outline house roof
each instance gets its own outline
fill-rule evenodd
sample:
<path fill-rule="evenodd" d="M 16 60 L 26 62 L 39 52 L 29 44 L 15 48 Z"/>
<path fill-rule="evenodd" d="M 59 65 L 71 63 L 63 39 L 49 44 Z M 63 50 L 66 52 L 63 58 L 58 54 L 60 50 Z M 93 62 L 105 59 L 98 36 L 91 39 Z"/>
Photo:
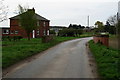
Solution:
<path fill-rule="evenodd" d="M 43 17 L 36 13 L 35 14 L 35 15 L 38 20 L 47 21 L 51 21 Z M 15 16 L 8 19 L 20 19 L 20 15 Z"/>
<path fill-rule="evenodd" d="M 10 27 L 0 27 L 0 29 L 10 29 Z"/>

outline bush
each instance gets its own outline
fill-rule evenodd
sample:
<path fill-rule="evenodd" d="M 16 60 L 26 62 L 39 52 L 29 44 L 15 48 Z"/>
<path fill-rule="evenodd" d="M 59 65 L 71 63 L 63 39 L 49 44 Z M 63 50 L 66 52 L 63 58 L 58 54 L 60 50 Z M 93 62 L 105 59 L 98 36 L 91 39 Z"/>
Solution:
<path fill-rule="evenodd" d="M 56 34 L 54 30 L 50 30 L 50 34 Z"/>
<path fill-rule="evenodd" d="M 42 38 L 42 42 L 45 43 L 46 43 L 51 41 L 55 38 L 51 35 L 47 36 L 43 36 Z"/>
<path fill-rule="evenodd" d="M 4 41 L 15 41 L 19 40 L 23 38 L 22 36 L 3 36 L 2 39 Z"/>
<path fill-rule="evenodd" d="M 9 36 L 2 36 L 2 41 L 8 40 Z"/>
<path fill-rule="evenodd" d="M 14 41 L 15 41 L 19 40 L 23 38 L 22 36 L 13 36 Z"/>
<path fill-rule="evenodd" d="M 82 35 L 82 30 L 80 29 L 64 29 L 60 31 L 59 30 L 59 34 L 58 32 L 59 36 L 65 36 L 74 37 L 78 37 L 81 33 Z"/>

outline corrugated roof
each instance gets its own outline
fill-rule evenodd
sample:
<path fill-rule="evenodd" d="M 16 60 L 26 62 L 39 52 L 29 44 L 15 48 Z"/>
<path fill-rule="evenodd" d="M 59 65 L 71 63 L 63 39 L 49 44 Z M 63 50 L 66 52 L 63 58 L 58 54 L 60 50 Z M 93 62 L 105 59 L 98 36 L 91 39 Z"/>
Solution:
<path fill-rule="evenodd" d="M 35 17 L 36 16 L 38 20 L 49 21 L 51 21 L 43 17 L 38 14 L 35 13 Z M 19 19 L 20 17 L 20 15 L 16 15 L 18 16 L 11 17 L 10 19 Z"/>

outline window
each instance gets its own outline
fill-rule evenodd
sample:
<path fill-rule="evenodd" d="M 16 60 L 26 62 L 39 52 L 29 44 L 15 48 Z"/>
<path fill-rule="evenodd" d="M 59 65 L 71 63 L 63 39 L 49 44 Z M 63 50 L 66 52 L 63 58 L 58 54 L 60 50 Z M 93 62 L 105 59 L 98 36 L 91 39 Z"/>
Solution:
<path fill-rule="evenodd" d="M 15 31 L 15 34 L 18 34 L 18 31 Z"/>
<path fill-rule="evenodd" d="M 21 23 L 19 23 L 19 26 L 21 26 Z"/>
<path fill-rule="evenodd" d="M 3 30 L 3 34 L 9 34 L 9 30 Z"/>
<path fill-rule="evenodd" d="M 14 34 L 14 31 L 11 31 L 11 34 Z"/>
<path fill-rule="evenodd" d="M 38 36 L 40 32 L 38 28 L 37 33 Z"/>
<path fill-rule="evenodd" d="M 46 35 L 46 31 L 44 30 L 43 34 Z"/>
<path fill-rule="evenodd" d="M 47 35 L 49 35 L 49 30 L 47 30 Z"/>
<path fill-rule="evenodd" d="M 40 24 L 38 20 L 37 22 L 37 26 L 40 26 Z"/>
<path fill-rule="evenodd" d="M 46 25 L 44 20 L 43 26 L 45 27 Z"/>

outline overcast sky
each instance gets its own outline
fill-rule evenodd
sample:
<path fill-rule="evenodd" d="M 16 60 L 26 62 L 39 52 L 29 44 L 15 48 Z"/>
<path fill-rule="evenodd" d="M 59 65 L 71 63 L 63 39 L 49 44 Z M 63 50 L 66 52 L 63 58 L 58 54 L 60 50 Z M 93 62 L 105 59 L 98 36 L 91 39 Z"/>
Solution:
<path fill-rule="evenodd" d="M 94 26 L 94 23 L 99 20 L 105 23 L 106 20 L 111 16 L 117 13 L 118 9 L 118 1 L 120 0 L 4 0 L 4 5 L 8 6 L 9 8 L 8 14 L 8 18 L 12 17 L 16 15 L 14 12 L 17 10 L 17 7 L 20 3 L 23 6 L 29 6 L 29 8 L 35 8 L 36 12 L 37 13 L 42 16 L 50 20 L 50 25 L 53 26 L 69 26 L 70 22 L 72 24 L 80 24 L 84 26 L 87 26 L 87 17 L 89 14 L 90 18 L 90 26 Z M 0 22 L 0 27 L 3 26 L 1 27 L 9 26 L 9 20 L 8 20 L 1 23 Z"/>

